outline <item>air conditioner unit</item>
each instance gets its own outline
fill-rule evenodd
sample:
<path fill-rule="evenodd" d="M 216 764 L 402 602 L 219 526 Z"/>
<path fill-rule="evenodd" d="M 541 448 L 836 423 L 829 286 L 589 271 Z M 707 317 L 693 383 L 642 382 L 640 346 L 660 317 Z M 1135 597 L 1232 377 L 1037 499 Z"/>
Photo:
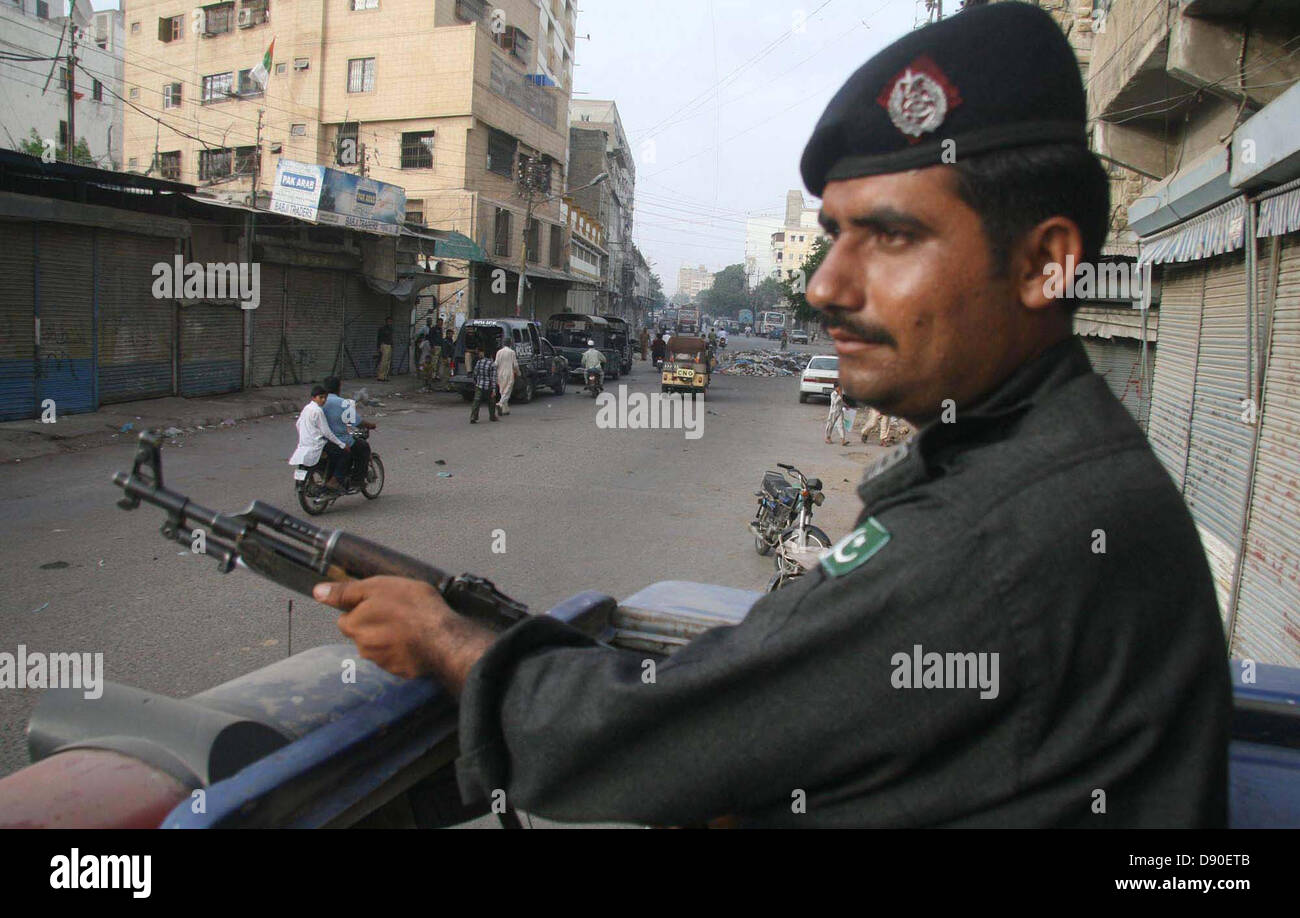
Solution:
<path fill-rule="evenodd" d="M 253 17 L 253 9 L 239 9 L 237 16 L 237 26 L 240 28 L 249 28 L 256 24 Z"/>

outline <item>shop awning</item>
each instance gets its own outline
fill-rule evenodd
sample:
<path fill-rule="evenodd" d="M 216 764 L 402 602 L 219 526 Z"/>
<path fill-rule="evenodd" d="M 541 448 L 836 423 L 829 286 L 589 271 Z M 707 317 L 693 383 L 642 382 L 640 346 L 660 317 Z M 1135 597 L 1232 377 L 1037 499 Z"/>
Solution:
<path fill-rule="evenodd" d="M 1246 199 L 1240 195 L 1201 214 L 1161 232 L 1142 239 L 1138 264 L 1161 264 L 1204 259 L 1240 249 L 1244 243 L 1244 234 Z"/>
<path fill-rule="evenodd" d="M 456 231 L 450 231 L 427 228 L 417 231 L 404 227 L 401 233 L 402 237 L 426 240 L 434 243 L 433 257 L 444 259 L 454 259 L 485 263 L 489 261 L 486 251 L 469 237 Z"/>

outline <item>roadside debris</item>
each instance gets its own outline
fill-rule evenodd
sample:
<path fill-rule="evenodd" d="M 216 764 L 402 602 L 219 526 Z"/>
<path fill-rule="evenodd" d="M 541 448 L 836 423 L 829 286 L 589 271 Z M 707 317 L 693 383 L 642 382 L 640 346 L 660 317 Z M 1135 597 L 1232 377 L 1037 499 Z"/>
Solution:
<path fill-rule="evenodd" d="M 734 375 L 764 377 L 781 377 L 798 375 L 803 369 L 807 359 L 799 356 L 759 350 L 730 353 L 719 364 L 715 372 L 722 375 Z"/>

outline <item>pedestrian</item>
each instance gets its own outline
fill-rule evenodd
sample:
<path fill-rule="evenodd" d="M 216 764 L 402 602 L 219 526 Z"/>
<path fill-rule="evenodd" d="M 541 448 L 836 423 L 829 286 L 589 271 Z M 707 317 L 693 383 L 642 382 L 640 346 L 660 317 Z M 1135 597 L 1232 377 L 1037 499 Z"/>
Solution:
<path fill-rule="evenodd" d="M 433 380 L 436 369 L 436 362 L 435 349 L 431 346 L 432 336 L 428 334 L 422 334 L 417 343 L 418 361 L 417 365 L 424 383 L 421 391 L 432 391 Z"/>
<path fill-rule="evenodd" d="M 511 347 L 508 339 L 503 337 L 501 348 L 496 352 L 494 360 L 499 393 L 498 409 L 502 416 L 509 415 L 509 402 L 516 380 L 521 377 L 520 367 L 515 350 Z"/>
<path fill-rule="evenodd" d="M 497 409 L 494 394 L 496 383 L 496 368 L 493 359 L 484 352 L 474 350 L 469 353 L 473 368 L 472 375 L 475 388 L 473 397 L 470 422 L 477 423 L 481 404 L 487 402 L 490 421 L 497 422 Z"/>
<path fill-rule="evenodd" d="M 1188 506 L 1135 420 L 1097 372 L 1072 328 L 1076 305 L 1034 278 L 1100 259 L 1111 214 L 1107 173 L 1089 147 L 1088 107 L 1078 60 L 1051 14 L 1025 2 L 977 5 L 905 34 L 854 72 L 828 103 L 802 155 L 801 174 L 831 241 L 804 294 L 830 325 L 844 394 L 914 426 L 913 439 L 864 473 L 858 522 L 797 584 L 763 595 L 738 622 L 712 628 L 677 649 L 644 686 L 641 650 L 618 650 L 549 615 L 532 616 L 499 635 L 449 608 L 437 588 L 391 577 L 317 586 L 319 597 L 346 613 L 338 621 L 361 655 L 404 677 L 434 676 L 459 701 L 459 787 L 466 802 L 503 796 L 516 808 L 557 820 L 690 826 L 728 815 L 728 824 L 757 827 L 1227 827 L 1232 686 L 1214 579 Z"/>
<path fill-rule="evenodd" d="M 861 433 L 861 438 L 864 443 L 868 442 L 870 435 L 878 429 L 879 444 L 883 446 L 886 444 L 890 421 L 889 417 L 871 406 L 867 406 L 865 419 Z"/>
<path fill-rule="evenodd" d="M 390 375 L 393 344 L 393 320 L 391 316 L 385 319 L 385 324 L 379 329 L 377 337 L 377 348 L 379 355 L 377 374 L 377 381 L 387 381 Z"/>
<path fill-rule="evenodd" d="M 452 321 L 448 320 L 443 341 L 441 365 L 439 369 L 443 391 L 450 391 L 452 387 L 450 381 L 456 372 L 455 363 L 455 330 Z"/>
<path fill-rule="evenodd" d="M 642 362 L 646 361 L 649 338 L 649 332 L 645 327 L 641 327 L 639 338 L 640 350 L 640 359 Z"/>
<path fill-rule="evenodd" d="M 843 433 L 841 429 L 844 418 L 845 408 L 844 398 L 840 383 L 836 382 L 833 387 L 830 397 L 830 406 L 825 425 L 825 442 L 829 445 L 832 441 L 832 433 Z M 847 436 L 843 436 L 843 445 L 848 445 Z"/>

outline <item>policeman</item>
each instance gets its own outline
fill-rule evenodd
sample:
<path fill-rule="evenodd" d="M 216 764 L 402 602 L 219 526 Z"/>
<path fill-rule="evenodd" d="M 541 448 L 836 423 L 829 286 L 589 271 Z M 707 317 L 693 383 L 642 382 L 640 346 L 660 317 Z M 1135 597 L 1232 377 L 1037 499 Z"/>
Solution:
<path fill-rule="evenodd" d="M 858 70 L 831 101 L 807 145 L 800 168 L 833 244 L 806 292 L 834 339 L 845 392 L 919 431 L 866 474 L 857 526 L 800 582 L 759 600 L 741 625 L 709 630 L 658 667 L 654 682 L 643 681 L 642 654 L 604 649 L 562 623 L 540 615 L 496 637 L 450 611 L 429 586 L 395 577 L 321 586 L 318 597 L 346 611 L 339 625 L 369 659 L 400 675 L 433 674 L 461 697 L 459 781 L 467 800 L 501 789 L 521 809 L 560 819 L 687 824 L 731 814 L 740 824 L 774 826 L 1224 826 L 1230 694 L 1226 652 L 1211 576 L 1189 513 L 1136 423 L 1091 368 L 1071 329 L 1071 303 L 1053 297 L 1044 283 L 1048 266 L 1096 260 L 1108 226 L 1107 177 L 1085 143 L 1085 96 L 1075 58 L 1051 16 L 1023 3 L 1001 3 L 969 10 L 901 38 Z"/>

